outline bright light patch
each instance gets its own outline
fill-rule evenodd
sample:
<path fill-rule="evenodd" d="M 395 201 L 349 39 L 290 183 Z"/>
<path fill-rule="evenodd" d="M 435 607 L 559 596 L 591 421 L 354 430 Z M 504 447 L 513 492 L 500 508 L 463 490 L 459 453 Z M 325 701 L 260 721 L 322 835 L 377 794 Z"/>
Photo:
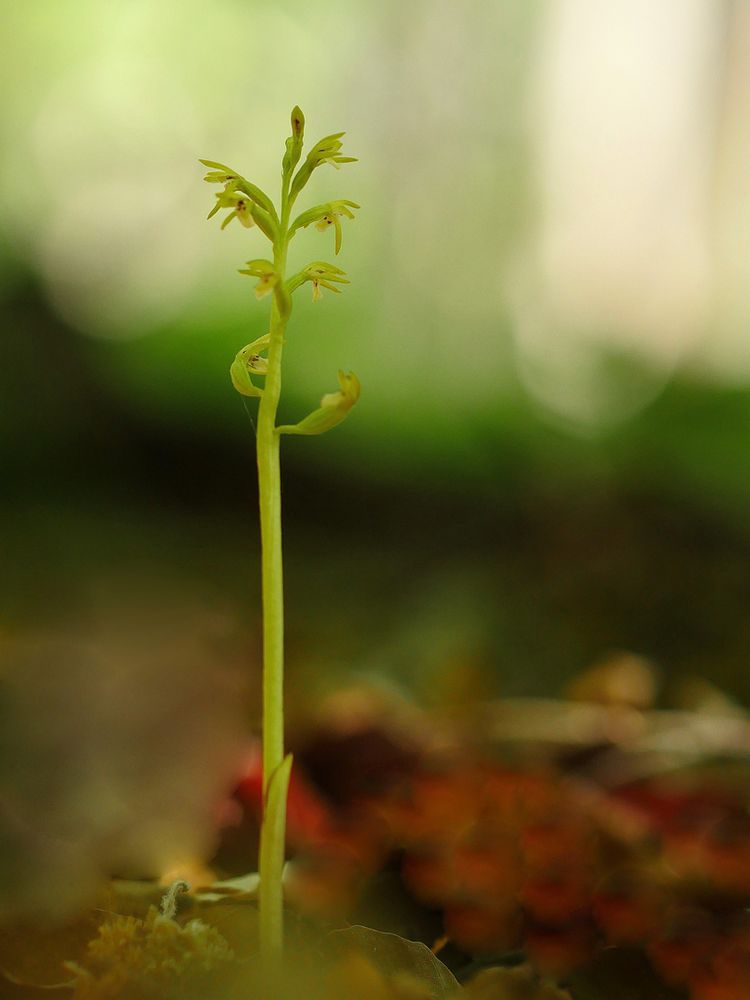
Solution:
<path fill-rule="evenodd" d="M 709 323 L 713 289 L 711 213 L 713 140 L 717 109 L 721 19 L 715 8 L 698 0 L 673 0 L 656 5 L 647 0 L 619 0 L 603 5 L 594 0 L 557 0 L 551 7 L 538 65 L 537 163 L 540 194 L 540 223 L 527 282 L 535 306 L 519 302 L 517 341 L 520 374 L 528 390 L 545 407 L 567 419 L 594 424 L 632 415 L 652 397 L 652 386 L 619 402 L 616 382 L 601 381 L 601 358 L 613 352 L 629 354 L 654 370 L 656 384 L 690 354 Z"/>

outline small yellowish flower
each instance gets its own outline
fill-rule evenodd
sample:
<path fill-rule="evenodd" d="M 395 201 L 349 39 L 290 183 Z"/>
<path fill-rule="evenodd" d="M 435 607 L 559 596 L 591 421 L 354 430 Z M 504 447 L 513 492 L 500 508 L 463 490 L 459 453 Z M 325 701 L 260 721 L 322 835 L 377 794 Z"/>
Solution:
<path fill-rule="evenodd" d="M 263 390 L 252 382 L 251 375 L 266 376 L 268 369 L 268 359 L 261 356 L 260 352 L 268 347 L 270 336 L 266 334 L 241 349 L 236 355 L 230 369 L 230 375 L 233 386 L 243 396 L 261 397 Z"/>
<path fill-rule="evenodd" d="M 345 276 L 345 272 L 333 265 L 322 262 L 314 262 L 305 269 L 306 279 L 312 283 L 312 301 L 317 302 L 322 296 L 321 288 L 325 288 L 339 294 L 341 290 L 336 284 L 348 284 L 349 280 Z"/>
<path fill-rule="evenodd" d="M 308 159 L 314 168 L 327 162 L 339 170 L 339 163 L 354 162 L 358 161 L 356 157 L 344 156 L 340 155 L 342 147 L 341 137 L 346 133 L 340 132 L 326 137 L 318 142 L 309 153 Z"/>
<path fill-rule="evenodd" d="M 248 181 L 237 172 L 225 165 L 212 160 L 200 160 L 203 164 L 212 168 L 203 179 L 210 183 L 224 184 L 224 190 L 216 195 L 217 203 L 207 217 L 211 219 L 221 208 L 229 208 L 233 210 L 223 222 L 222 228 L 226 227 L 233 218 L 237 217 L 247 229 L 257 224 L 272 241 L 275 237 L 274 226 L 278 221 L 275 209 L 271 200 L 261 189 Z"/>
<path fill-rule="evenodd" d="M 234 218 L 238 218 L 242 225 L 246 228 L 250 228 L 256 224 L 252 214 L 252 202 L 244 195 L 234 190 L 231 184 L 225 190 L 216 195 L 217 203 L 206 218 L 212 218 L 221 208 L 231 208 L 230 212 L 222 222 L 221 229 L 225 229 Z"/>
<path fill-rule="evenodd" d="M 330 164 L 338 169 L 341 163 L 355 162 L 357 158 L 341 155 L 342 144 L 341 139 L 345 132 L 340 132 L 325 137 L 313 146 L 294 178 L 291 189 L 292 199 L 296 198 L 297 194 L 305 187 L 313 171 L 322 164 Z"/>
<path fill-rule="evenodd" d="M 255 295 L 257 299 L 261 299 L 271 292 L 277 283 L 277 278 L 276 274 L 267 273 L 267 274 L 262 275 L 255 287 Z"/>
<path fill-rule="evenodd" d="M 336 202 L 332 204 L 331 209 L 322 216 L 315 224 L 315 228 L 319 231 L 323 232 L 333 224 L 335 231 L 335 252 L 337 256 L 341 248 L 342 240 L 342 229 L 340 220 L 343 216 L 352 220 L 355 216 L 348 206 L 355 207 L 360 207 L 355 203 Z"/>
<path fill-rule="evenodd" d="M 255 259 L 247 262 L 245 269 L 239 269 L 239 273 L 242 274 L 260 278 L 255 287 L 255 294 L 257 299 L 261 299 L 272 291 L 278 282 L 278 276 L 272 262 L 265 259 Z"/>
<path fill-rule="evenodd" d="M 320 231 L 324 231 L 332 225 L 335 230 L 335 253 L 338 254 L 341 248 L 342 238 L 341 218 L 355 219 L 352 209 L 360 209 L 359 203 L 344 199 L 318 205 L 300 214 L 293 222 L 289 231 L 290 239 L 299 228 L 306 228 L 313 224 Z"/>

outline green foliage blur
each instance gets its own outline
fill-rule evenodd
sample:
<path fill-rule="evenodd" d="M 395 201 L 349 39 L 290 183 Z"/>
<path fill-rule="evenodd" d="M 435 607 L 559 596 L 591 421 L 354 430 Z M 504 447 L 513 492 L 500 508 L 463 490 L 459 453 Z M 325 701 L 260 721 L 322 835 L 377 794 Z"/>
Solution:
<path fill-rule="evenodd" d="M 461 664 L 478 668 L 495 694 L 549 694 L 609 648 L 629 648 L 655 660 L 668 686 L 694 673 L 747 700 L 750 627 L 746 613 L 750 567 L 750 284 L 750 199 L 746 125 L 748 18 L 737 8 L 641 4 L 385 2 L 245 2 L 42 0 L 26 5 L 3 0 L 4 48 L 0 69 L 0 467 L 2 471 L 0 629 L 10 635 L 87 628 L 106 605 L 127 618 L 131 600 L 201 608 L 229 616 L 257 656 L 259 577 L 252 402 L 233 392 L 227 370 L 238 349 L 265 331 L 266 309 L 235 269 L 263 251 L 259 232 L 206 224 L 211 201 L 197 159 L 216 155 L 274 194 L 290 107 L 301 104 L 311 140 L 342 126 L 358 163 L 340 173 L 317 171 L 315 200 L 346 196 L 363 206 L 346 233 L 343 263 L 353 284 L 315 304 L 300 295 L 288 341 L 281 419 L 294 424 L 334 387 L 337 367 L 357 371 L 363 398 L 345 425 L 326 437 L 283 442 L 284 502 L 291 683 L 309 690 L 357 673 L 391 678 L 427 701 L 440 699 L 440 678 Z M 330 256 L 330 237 L 308 230 L 295 238 L 292 266 Z"/>

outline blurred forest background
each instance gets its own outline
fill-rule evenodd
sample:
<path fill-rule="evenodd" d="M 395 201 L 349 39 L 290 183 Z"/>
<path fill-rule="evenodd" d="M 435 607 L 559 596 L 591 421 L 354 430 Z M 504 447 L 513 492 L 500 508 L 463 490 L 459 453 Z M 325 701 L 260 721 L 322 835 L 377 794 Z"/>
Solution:
<path fill-rule="evenodd" d="M 750 7 L 739 1 L 564 0 L 327 2 L 40 0 L 23 5 L 4 0 L 0 116 L 0 467 L 2 471 L 0 627 L 7 640 L 150 636 L 155 665 L 193 634 L 207 636 L 219 661 L 258 664 L 259 576 L 252 412 L 229 385 L 228 367 L 237 350 L 264 330 L 266 312 L 235 268 L 265 252 L 259 232 L 205 222 L 214 192 L 201 182 L 200 156 L 233 164 L 275 196 L 290 108 L 302 105 L 309 141 L 343 128 L 355 166 L 316 173 L 309 198 L 354 198 L 363 208 L 346 230 L 340 262 L 353 280 L 342 297 L 299 298 L 287 346 L 282 418 L 297 419 L 334 387 L 337 367 L 356 370 L 364 386 L 361 403 L 345 426 L 324 438 L 286 442 L 283 460 L 290 698 L 363 674 L 404 686 L 427 704 L 498 694 L 557 694 L 577 671 L 614 647 L 632 650 L 655 661 L 669 690 L 694 674 L 748 700 L 750 528 Z M 329 237 L 308 231 L 294 241 L 293 262 L 330 258 Z M 127 688 L 135 717 L 152 681 L 149 671 Z M 55 657 L 45 660 L 49 677 L 62 677 Z"/>

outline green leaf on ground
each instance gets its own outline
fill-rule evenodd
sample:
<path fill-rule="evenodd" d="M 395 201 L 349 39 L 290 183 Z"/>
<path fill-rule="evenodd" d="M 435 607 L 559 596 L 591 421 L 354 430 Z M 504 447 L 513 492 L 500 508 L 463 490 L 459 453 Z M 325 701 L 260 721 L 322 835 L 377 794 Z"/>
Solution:
<path fill-rule="evenodd" d="M 342 930 L 331 932 L 329 938 L 335 949 L 358 952 L 367 959 L 386 977 L 407 975 L 426 987 L 432 1000 L 442 1000 L 455 997 L 460 988 L 456 979 L 424 943 L 407 940 L 395 934 L 373 930 L 362 926 L 353 926 Z"/>

